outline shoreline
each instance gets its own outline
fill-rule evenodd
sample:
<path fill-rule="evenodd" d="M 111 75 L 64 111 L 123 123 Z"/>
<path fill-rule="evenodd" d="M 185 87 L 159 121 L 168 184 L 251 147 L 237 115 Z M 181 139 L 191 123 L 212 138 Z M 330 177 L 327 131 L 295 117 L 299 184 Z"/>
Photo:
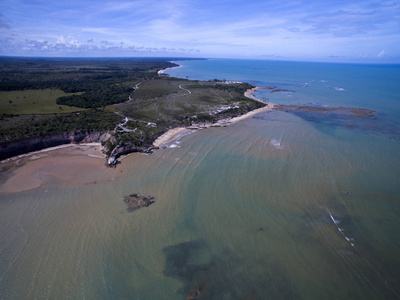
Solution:
<path fill-rule="evenodd" d="M 187 131 L 191 131 L 192 130 L 185 127 L 177 127 L 172 129 L 171 129 L 166 132 L 160 136 L 153 142 L 153 146 L 158 147 L 160 147 L 165 144 L 171 141 L 175 138 L 181 135 Z"/>
<path fill-rule="evenodd" d="M 57 146 L 46 148 L 37 151 L 29 152 L 16 156 L 11 157 L 0 161 L 0 164 L 4 164 L 15 161 L 32 156 L 29 160 L 33 160 L 41 157 L 48 156 L 42 154 L 49 152 L 63 149 L 73 147 L 77 148 L 82 147 L 89 149 L 93 147 L 97 147 L 101 148 L 101 143 L 87 143 L 77 144 L 71 143 L 69 144 L 65 144 Z M 99 150 L 99 154 L 85 154 L 90 157 L 97 158 L 105 159 L 106 156 Z M 36 158 L 35 155 L 39 155 Z"/>
<path fill-rule="evenodd" d="M 170 67 L 163 69 L 160 70 L 156 73 L 159 75 L 164 75 L 173 77 L 171 75 L 167 74 L 165 74 L 166 71 L 172 69 L 181 67 L 181 65 L 176 66 Z"/>
<path fill-rule="evenodd" d="M 186 133 L 194 132 L 198 130 L 203 129 L 214 127 L 228 126 L 251 117 L 255 115 L 264 112 L 271 111 L 275 108 L 273 103 L 267 103 L 259 99 L 252 94 L 258 90 L 263 89 L 263 87 L 255 87 L 245 91 L 244 95 L 249 98 L 267 105 L 264 107 L 260 108 L 250 111 L 245 114 L 221 121 L 214 123 L 207 124 L 203 126 L 199 127 L 177 127 L 169 130 L 159 137 L 153 142 L 153 146 L 160 147 L 175 140 L 180 138 L 182 136 L 186 135 Z"/>
<path fill-rule="evenodd" d="M 275 104 L 264 102 L 253 95 L 254 92 L 264 88 L 262 87 L 255 87 L 245 91 L 244 96 L 267 105 L 264 107 L 250 111 L 245 114 L 231 118 L 224 119 L 214 123 L 203 124 L 199 126 L 180 127 L 172 128 L 160 136 L 153 142 L 153 146 L 159 148 L 166 144 L 171 142 L 174 140 L 178 140 L 182 137 L 198 130 L 214 127 L 223 127 L 231 125 L 260 113 L 273 110 Z M 0 164 L 4 164 L 32 156 L 30 159 L 35 159 L 43 156 L 43 153 L 62 149 L 70 147 L 83 147 L 88 146 L 87 149 L 89 149 L 93 146 L 99 146 L 101 148 L 101 143 L 88 143 L 76 144 L 73 143 L 69 144 L 65 144 L 53 147 L 45 148 L 37 151 L 29 152 L 8 158 L 0 161 Z M 88 154 L 89 157 L 106 159 L 106 155 L 100 150 L 98 155 Z M 170 67 L 158 71 L 159 76 L 163 74 L 169 76 L 168 74 L 164 74 L 164 72 L 170 69 L 181 67 L 180 65 L 178 66 Z"/>
<path fill-rule="evenodd" d="M 96 143 L 91 144 L 71 144 L 48 148 L 19 156 L 14 157 L 5 161 L 0 165 L 2 178 L 0 182 L 1 194 L 16 193 L 34 190 L 40 188 L 47 190 L 49 185 L 59 188 L 74 186 L 82 186 L 113 181 L 118 174 L 114 169 L 109 168 L 105 168 L 104 159 L 100 150 L 101 146 Z"/>
<path fill-rule="evenodd" d="M 243 94 L 247 97 L 254 100 L 264 103 L 267 103 L 259 99 L 255 96 L 254 97 L 253 93 L 259 90 L 271 90 L 271 88 L 267 87 L 261 87 L 257 86 L 251 89 L 249 89 Z"/>

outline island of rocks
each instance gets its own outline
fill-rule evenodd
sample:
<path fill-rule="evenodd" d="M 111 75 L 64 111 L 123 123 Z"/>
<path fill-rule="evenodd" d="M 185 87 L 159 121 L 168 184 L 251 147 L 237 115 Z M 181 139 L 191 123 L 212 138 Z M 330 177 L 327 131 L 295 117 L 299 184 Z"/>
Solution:
<path fill-rule="evenodd" d="M 132 212 L 137 210 L 143 207 L 147 207 L 155 202 L 154 197 L 135 194 L 132 194 L 124 197 L 123 200 L 127 205 L 127 208 L 128 212 Z"/>

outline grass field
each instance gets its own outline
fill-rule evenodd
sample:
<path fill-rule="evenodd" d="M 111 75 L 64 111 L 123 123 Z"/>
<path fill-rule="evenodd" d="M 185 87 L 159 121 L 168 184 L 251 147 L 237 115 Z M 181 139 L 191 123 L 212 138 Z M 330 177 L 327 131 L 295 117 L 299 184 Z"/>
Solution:
<path fill-rule="evenodd" d="M 25 114 L 44 114 L 67 113 L 83 111 L 84 109 L 59 105 L 56 104 L 56 99 L 62 96 L 73 95 L 70 93 L 66 93 L 60 90 L 54 89 L 43 89 L 41 90 L 32 90 L 10 91 L 0 91 L 0 114 L 12 114 L 16 115 Z"/>

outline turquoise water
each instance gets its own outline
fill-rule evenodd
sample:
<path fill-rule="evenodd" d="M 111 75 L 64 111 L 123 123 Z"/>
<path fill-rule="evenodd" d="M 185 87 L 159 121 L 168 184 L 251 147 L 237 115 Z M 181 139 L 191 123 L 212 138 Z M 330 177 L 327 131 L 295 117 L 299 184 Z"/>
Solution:
<path fill-rule="evenodd" d="M 222 79 L 247 82 L 256 86 L 265 87 L 275 87 L 292 91 L 288 92 L 273 93 L 261 90 L 254 94 L 260 98 L 278 104 L 314 104 L 334 106 L 360 107 L 375 110 L 380 117 L 378 123 L 387 130 L 393 130 L 399 132 L 400 126 L 400 65 L 333 64 L 328 63 L 250 60 L 210 59 L 211 60 L 188 61 L 176 61 L 181 67 L 169 70 L 167 73 L 174 76 L 198 80 Z"/>
<path fill-rule="evenodd" d="M 210 128 L 183 137 L 171 147 L 160 150 L 149 156 L 134 154 L 126 157 L 116 169 L 92 170 L 83 166 L 76 172 L 72 184 L 50 176 L 45 183 L 33 190 L 12 193 L 1 190 L 16 173 L 2 173 L 0 189 L 0 296 L 6 299 L 182 299 L 193 290 L 201 290 L 203 299 L 398 299 L 400 295 L 400 158 L 400 146 L 396 133 L 399 128 L 395 122 L 398 111 L 399 91 L 392 77 L 400 70 L 393 66 L 353 66 L 369 69 L 356 77 L 351 65 L 332 65 L 335 72 L 321 64 L 220 60 L 179 62 L 187 66 L 169 71 L 175 75 L 197 79 L 216 78 L 254 82 L 260 85 L 296 90 L 290 96 L 284 92 L 271 94 L 261 90 L 259 95 L 275 103 L 318 103 L 331 106 L 340 105 L 371 108 L 377 111 L 377 120 L 345 119 L 355 124 L 351 127 L 333 117 L 298 115 L 278 111 L 263 113 L 225 128 Z M 129 214 L 121 197 L 133 193 L 152 195 L 156 200 L 154 205 Z M 380 77 L 364 84 L 363 80 L 377 71 Z M 46 164 L 36 175 L 50 167 Z M 270 63 L 274 67 L 269 74 Z"/>

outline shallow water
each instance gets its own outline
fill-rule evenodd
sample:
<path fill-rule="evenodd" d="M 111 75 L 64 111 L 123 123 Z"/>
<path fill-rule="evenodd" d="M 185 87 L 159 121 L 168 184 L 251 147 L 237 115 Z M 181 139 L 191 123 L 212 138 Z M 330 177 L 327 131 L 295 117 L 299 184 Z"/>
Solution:
<path fill-rule="evenodd" d="M 5 193 L 3 187 L 8 184 L 4 175 L 0 187 L 0 295 L 5 299 L 173 299 L 182 299 L 191 291 L 198 289 L 206 299 L 399 299 L 400 259 L 398 255 L 400 248 L 400 159 L 400 143 L 383 132 L 349 127 L 336 123 L 311 120 L 283 112 L 267 112 L 227 127 L 202 130 L 184 137 L 171 148 L 162 149 L 151 155 L 134 154 L 126 157 L 116 169 L 96 169 L 82 168 L 75 172 L 74 180 L 65 182 L 54 176 L 48 176 L 41 186 L 33 190 L 15 193 Z M 155 196 L 156 203 L 129 214 L 122 197 L 133 193 Z M 17 173 L 8 172 L 9 179 Z"/>

